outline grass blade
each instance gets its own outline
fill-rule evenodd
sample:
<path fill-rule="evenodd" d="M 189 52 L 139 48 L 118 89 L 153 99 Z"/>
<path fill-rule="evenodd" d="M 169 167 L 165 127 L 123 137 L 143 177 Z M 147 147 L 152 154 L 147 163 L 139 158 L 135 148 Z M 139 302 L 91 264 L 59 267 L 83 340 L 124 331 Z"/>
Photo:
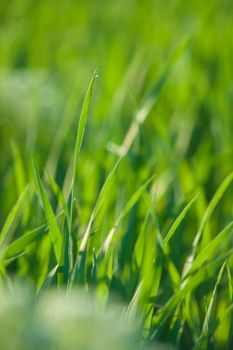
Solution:
<path fill-rule="evenodd" d="M 51 205 L 49 201 L 48 197 L 41 179 L 36 168 L 35 164 L 33 164 L 35 179 L 39 192 L 39 196 L 42 201 L 45 216 L 48 224 L 55 255 L 56 257 L 57 262 L 59 262 L 61 249 L 61 235 L 60 230 L 58 226 L 56 218 Z"/>
<path fill-rule="evenodd" d="M 125 206 L 116 220 L 113 227 L 112 228 L 106 238 L 102 246 L 101 251 L 105 253 L 106 253 L 109 247 L 113 237 L 120 223 L 123 219 L 129 212 L 139 199 L 147 187 L 150 182 L 154 179 L 154 176 L 144 183 L 132 196 Z"/>
<path fill-rule="evenodd" d="M 30 187 L 31 186 L 27 185 L 23 192 L 20 195 L 15 204 L 8 215 L 2 228 L 0 234 L 0 247 L 1 247 L 10 231 L 22 206 L 25 202 L 26 199 L 29 192 Z"/>
<path fill-rule="evenodd" d="M 226 261 L 225 261 L 222 266 L 218 275 L 218 276 L 212 295 L 209 304 L 208 308 L 203 325 L 201 336 L 199 342 L 200 345 L 199 348 L 201 350 L 207 349 L 208 345 L 209 329 L 209 327 L 213 305 L 218 287 L 219 287 L 222 277 L 226 265 Z"/>
<path fill-rule="evenodd" d="M 25 234 L 21 236 L 10 244 L 9 245 L 5 250 L 4 254 L 4 258 L 8 259 L 23 252 L 25 248 L 32 243 L 39 239 L 47 232 L 48 232 L 48 226 L 46 225 L 40 226 L 42 227 L 37 228 L 25 233 Z"/>
<path fill-rule="evenodd" d="M 164 239 L 163 244 L 164 248 L 166 247 L 169 241 L 172 237 L 179 226 L 194 203 L 197 199 L 199 195 L 198 193 L 185 207 L 179 215 L 171 227 L 166 236 Z"/>
<path fill-rule="evenodd" d="M 219 202 L 227 189 L 230 185 L 233 179 L 233 172 L 231 172 L 225 179 L 221 184 L 214 195 L 209 204 L 203 216 L 203 218 L 201 222 L 200 227 L 196 235 L 192 245 L 192 251 L 185 263 L 183 271 L 183 275 L 184 275 L 188 272 L 192 265 L 194 258 L 196 254 L 197 247 L 202 235 L 205 226 L 211 215 Z"/>

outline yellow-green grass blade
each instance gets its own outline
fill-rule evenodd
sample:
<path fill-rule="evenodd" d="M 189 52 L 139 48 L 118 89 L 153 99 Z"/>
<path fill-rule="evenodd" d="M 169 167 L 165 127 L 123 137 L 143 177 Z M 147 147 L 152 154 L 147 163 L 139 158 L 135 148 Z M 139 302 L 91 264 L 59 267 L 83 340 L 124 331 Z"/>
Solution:
<path fill-rule="evenodd" d="M 185 50 L 187 46 L 187 40 L 183 40 L 175 49 L 167 61 L 165 66 L 159 78 L 149 92 L 145 100 L 142 105 L 138 110 L 131 124 L 121 145 L 119 146 L 113 143 L 109 143 L 108 147 L 113 153 L 117 153 L 118 155 L 123 156 L 127 154 L 138 134 L 141 127 L 149 115 L 153 108 L 156 103 L 159 96 L 170 74 L 170 71 L 177 59 L 181 57 Z"/>
<path fill-rule="evenodd" d="M 97 214 L 105 200 L 106 196 L 115 174 L 122 159 L 123 158 L 119 158 L 115 165 L 109 174 L 107 178 L 102 187 L 93 210 L 86 230 L 81 242 L 80 246 L 79 251 L 84 251 L 86 248 L 87 243 L 94 220 Z"/>
<path fill-rule="evenodd" d="M 59 270 L 59 265 L 57 264 L 48 274 L 45 279 L 42 285 L 37 292 L 37 296 L 40 296 L 40 294 L 45 292 L 50 286 L 56 274 Z"/>

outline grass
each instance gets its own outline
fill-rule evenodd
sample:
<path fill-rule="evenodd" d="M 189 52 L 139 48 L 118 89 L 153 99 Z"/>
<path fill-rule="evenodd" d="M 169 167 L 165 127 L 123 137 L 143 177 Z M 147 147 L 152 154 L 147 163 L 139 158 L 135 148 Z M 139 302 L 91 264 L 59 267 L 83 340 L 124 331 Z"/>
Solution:
<path fill-rule="evenodd" d="M 232 309 L 232 247 L 233 221 L 232 198 L 233 190 L 232 135 L 233 127 L 231 118 L 233 73 L 231 62 L 233 46 L 231 42 L 233 8 L 230 1 L 211 1 L 210 5 L 199 1 L 192 4 L 176 0 L 166 5 L 159 1 L 104 3 L 104 12 L 94 3 L 41 1 L 33 5 L 28 0 L 14 1 L 10 4 L 4 1 L 0 6 L 0 37 L 0 73 L 1 77 L 0 108 L 0 202 L 0 277 L 1 291 L 0 320 L 5 325 L 0 331 L 5 349 L 43 347 L 47 349 L 103 349 L 103 341 L 106 349 L 160 349 L 172 347 L 176 349 L 232 349 L 233 330 Z"/>

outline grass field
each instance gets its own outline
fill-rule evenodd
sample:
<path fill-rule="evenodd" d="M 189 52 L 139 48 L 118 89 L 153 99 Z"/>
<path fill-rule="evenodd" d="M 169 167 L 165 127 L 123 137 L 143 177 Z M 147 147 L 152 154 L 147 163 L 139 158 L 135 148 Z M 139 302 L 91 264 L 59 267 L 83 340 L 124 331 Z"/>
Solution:
<path fill-rule="evenodd" d="M 4 349 L 125 349 L 233 349 L 233 249 L 232 245 L 233 233 L 233 115 L 233 4 L 231 0 L 192 1 L 172 0 L 80 1 L 76 0 L 0 0 L 0 292 L 0 336 Z"/>

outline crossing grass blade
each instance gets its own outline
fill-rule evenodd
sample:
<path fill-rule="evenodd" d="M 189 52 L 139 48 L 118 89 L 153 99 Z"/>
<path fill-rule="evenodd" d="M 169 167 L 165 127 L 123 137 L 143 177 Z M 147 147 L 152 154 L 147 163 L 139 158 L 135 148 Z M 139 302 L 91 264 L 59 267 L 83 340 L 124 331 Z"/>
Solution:
<path fill-rule="evenodd" d="M 24 234 L 7 246 L 4 252 L 4 259 L 8 259 L 14 256 L 23 252 L 28 246 L 29 245 L 34 242 L 41 238 L 49 229 L 48 230 L 48 225 L 44 225 L 40 227 L 32 230 Z"/>
<path fill-rule="evenodd" d="M 80 246 L 79 251 L 83 252 L 86 248 L 87 242 L 90 234 L 91 228 L 95 219 L 97 214 L 105 200 L 109 189 L 115 174 L 117 170 L 122 159 L 123 158 L 119 158 L 115 165 L 109 174 L 107 178 L 102 187 L 93 210 L 86 230 L 81 242 Z"/>
<path fill-rule="evenodd" d="M 209 329 L 210 327 L 211 315 L 213 307 L 213 304 L 216 296 L 217 290 L 219 286 L 222 279 L 223 273 L 226 266 L 226 262 L 224 262 L 220 270 L 211 298 L 209 303 L 208 308 L 204 321 L 202 329 L 202 332 L 199 341 L 199 347 L 197 347 L 201 350 L 204 350 L 208 348 Z"/>
<path fill-rule="evenodd" d="M 225 192 L 232 182 L 233 178 L 233 172 L 231 172 L 225 179 L 221 184 L 214 195 L 206 209 L 205 213 L 204 214 L 198 231 L 194 239 L 192 246 L 192 251 L 188 258 L 186 260 L 183 271 L 183 275 L 185 275 L 191 267 L 195 256 L 196 254 L 197 247 L 202 235 L 204 228 L 206 224 L 213 212 L 216 207 L 220 201 Z"/>
<path fill-rule="evenodd" d="M 140 187 L 131 197 L 125 206 L 116 220 L 112 228 L 108 234 L 103 244 L 101 249 L 102 253 L 106 253 L 109 248 L 110 244 L 117 229 L 119 225 L 123 219 L 129 212 L 137 202 L 139 200 L 143 193 L 146 189 L 149 184 L 154 178 L 154 176 L 153 176 Z"/>
<path fill-rule="evenodd" d="M 54 194 L 55 194 L 56 198 L 58 201 L 62 210 L 63 210 L 65 215 L 67 218 L 68 221 L 69 219 L 69 213 L 68 208 L 66 203 L 65 198 L 63 194 L 58 185 L 52 176 L 46 170 L 46 174 L 49 181 L 49 183 Z"/>
<path fill-rule="evenodd" d="M 155 316 L 153 320 L 153 326 L 151 330 L 151 337 L 153 338 L 157 332 L 158 329 L 166 320 L 176 308 L 183 299 L 187 296 L 189 297 L 191 292 L 193 291 L 200 285 L 209 278 L 212 277 L 217 267 L 225 261 L 228 257 L 232 255 L 233 251 L 231 248 L 230 250 L 221 255 L 215 259 L 209 264 L 198 270 L 194 275 L 190 276 L 186 285 L 181 282 L 180 286 L 170 298 L 167 302 L 158 312 Z"/>
<path fill-rule="evenodd" d="M 39 194 L 39 198 L 41 199 L 43 206 L 44 213 L 49 227 L 49 231 L 51 236 L 51 240 L 53 244 L 54 251 L 56 258 L 57 262 L 59 262 L 61 249 L 61 233 L 59 227 L 57 223 L 56 217 L 54 213 L 43 184 L 38 172 L 34 163 L 33 162 L 33 167 L 34 171 L 35 179 L 38 189 Z"/>
<path fill-rule="evenodd" d="M 30 185 L 27 185 L 23 192 L 20 195 L 15 204 L 9 213 L 1 230 L 0 235 L 0 246 L 2 250 L 2 245 L 4 245 L 5 240 L 10 239 L 10 237 L 8 237 L 10 231 L 20 211 L 26 200 L 29 193 L 30 187 Z"/>
<path fill-rule="evenodd" d="M 170 240 L 173 236 L 175 232 L 179 226 L 194 203 L 197 199 L 199 195 L 198 193 L 185 207 L 179 215 L 171 227 L 163 241 L 163 245 L 165 249 L 167 245 Z"/>
<path fill-rule="evenodd" d="M 214 253 L 218 250 L 218 254 L 222 243 L 226 244 L 228 239 L 232 238 L 233 230 L 233 222 L 232 222 L 226 227 L 214 238 L 202 249 L 195 259 L 191 267 L 188 272 L 189 275 L 200 268 L 204 262 L 212 257 Z M 187 275 L 183 277 L 187 277 Z"/>

